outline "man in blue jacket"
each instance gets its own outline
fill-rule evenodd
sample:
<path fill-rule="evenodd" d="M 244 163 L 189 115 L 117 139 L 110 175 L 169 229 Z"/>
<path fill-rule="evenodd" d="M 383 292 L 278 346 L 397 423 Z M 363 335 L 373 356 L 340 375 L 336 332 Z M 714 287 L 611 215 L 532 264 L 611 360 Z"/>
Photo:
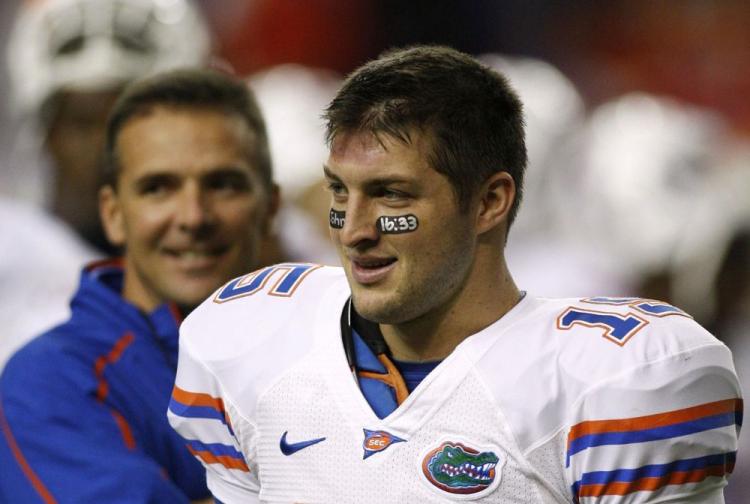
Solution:
<path fill-rule="evenodd" d="M 241 82 L 211 71 L 185 70 L 155 76 L 133 85 L 119 98 L 108 123 L 107 138 L 108 174 L 100 195 L 100 215 L 109 241 L 125 250 L 122 259 L 94 263 L 83 271 L 79 289 L 72 301 L 72 318 L 30 342 L 9 361 L 0 381 L 0 502 L 72 502 L 184 503 L 209 498 L 203 470 L 164 417 L 175 376 L 180 319 L 226 281 L 258 266 L 259 248 L 278 205 L 278 190 L 273 182 L 265 126 L 254 98 Z"/>

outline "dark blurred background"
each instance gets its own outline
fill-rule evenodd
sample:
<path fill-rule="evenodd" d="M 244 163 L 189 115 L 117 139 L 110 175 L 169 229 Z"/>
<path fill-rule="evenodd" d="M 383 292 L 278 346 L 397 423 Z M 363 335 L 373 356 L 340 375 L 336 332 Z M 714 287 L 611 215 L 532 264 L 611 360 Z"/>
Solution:
<path fill-rule="evenodd" d="M 627 91 L 638 90 L 673 95 L 700 105 L 712 106 L 727 115 L 738 130 L 750 133 L 750 40 L 750 3 L 742 0 L 613 0 L 606 2 L 591 0 L 511 0 L 507 1 L 383 0 L 223 0 L 219 1 L 203 0 L 202 5 L 217 33 L 220 53 L 243 75 L 284 61 L 329 68 L 346 73 L 387 47 L 429 42 L 447 44 L 470 53 L 498 52 L 537 57 L 553 63 L 573 80 L 590 106 Z"/>

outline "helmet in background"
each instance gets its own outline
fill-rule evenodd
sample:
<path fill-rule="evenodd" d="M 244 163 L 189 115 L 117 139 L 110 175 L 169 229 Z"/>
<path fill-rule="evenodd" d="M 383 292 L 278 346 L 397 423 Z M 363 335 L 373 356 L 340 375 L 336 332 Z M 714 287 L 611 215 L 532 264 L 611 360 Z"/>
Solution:
<path fill-rule="evenodd" d="M 210 33 L 198 9 L 186 0 L 39 0 L 25 2 L 20 9 L 9 39 L 7 56 L 11 85 L 12 103 L 16 112 L 26 115 L 40 112 L 45 102 L 55 93 L 62 90 L 85 91 L 113 88 L 149 74 L 178 67 L 200 65 L 208 60 L 211 47 Z"/>
<path fill-rule="evenodd" d="M 579 92 L 571 80 L 552 64 L 536 58 L 504 55 L 492 53 L 480 56 L 478 60 L 507 77 L 523 104 L 526 144 L 529 159 L 524 179 L 523 198 L 520 210 L 509 239 L 513 240 L 516 234 L 534 233 L 554 227 L 557 210 L 552 203 L 551 193 L 558 190 L 554 183 L 556 172 L 563 171 L 572 160 L 569 154 L 570 142 L 583 126 L 585 115 L 585 104 Z"/>
<path fill-rule="evenodd" d="M 726 158 L 732 136 L 723 118 L 714 111 L 681 102 L 672 98 L 640 93 L 631 93 L 602 104 L 593 111 L 585 131 L 581 164 L 568 178 L 567 187 L 577 194 L 576 203 L 560 209 L 567 215 L 567 232 L 600 251 L 600 257 L 607 257 L 612 268 L 642 279 L 655 290 L 639 295 L 667 297 L 700 320 L 705 319 L 713 308 L 710 289 L 719 261 L 734 227 L 734 216 L 747 197 L 739 190 L 742 170 L 731 169 Z"/>

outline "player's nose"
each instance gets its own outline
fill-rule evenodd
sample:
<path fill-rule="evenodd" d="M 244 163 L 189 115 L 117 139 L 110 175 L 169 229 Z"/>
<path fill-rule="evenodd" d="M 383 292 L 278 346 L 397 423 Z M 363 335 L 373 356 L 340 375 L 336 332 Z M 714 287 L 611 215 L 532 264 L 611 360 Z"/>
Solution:
<path fill-rule="evenodd" d="M 346 206 L 346 212 L 344 220 L 344 224 L 340 231 L 340 241 L 343 246 L 351 248 L 359 246 L 364 243 L 375 242 L 379 239 L 379 232 L 376 225 L 376 217 L 371 205 L 366 198 L 350 196 Z"/>

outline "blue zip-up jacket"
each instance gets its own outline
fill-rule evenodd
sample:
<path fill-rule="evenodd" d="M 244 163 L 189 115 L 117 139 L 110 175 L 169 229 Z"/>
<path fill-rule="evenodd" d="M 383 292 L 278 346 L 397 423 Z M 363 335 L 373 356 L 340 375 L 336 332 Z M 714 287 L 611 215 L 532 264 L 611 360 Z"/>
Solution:
<path fill-rule="evenodd" d="M 120 296 L 123 272 L 116 262 L 95 263 L 83 271 L 79 289 L 71 302 L 72 316 L 68 321 L 33 340 L 16 353 L 7 364 L 0 380 L 0 503 L 183 503 L 211 496 L 206 486 L 204 470 L 188 451 L 183 440 L 171 429 L 165 416 L 175 377 L 177 358 L 179 316 L 176 309 L 165 304 L 146 316 Z"/>

